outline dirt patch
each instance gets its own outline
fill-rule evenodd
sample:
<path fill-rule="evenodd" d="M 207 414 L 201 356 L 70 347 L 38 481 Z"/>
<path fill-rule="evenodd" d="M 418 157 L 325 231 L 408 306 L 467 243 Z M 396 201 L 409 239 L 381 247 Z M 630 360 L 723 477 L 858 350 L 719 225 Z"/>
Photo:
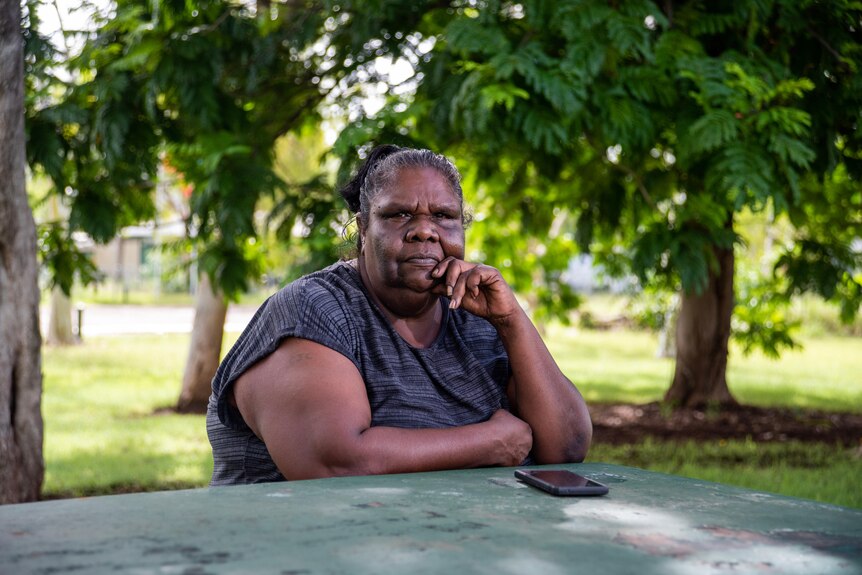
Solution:
<path fill-rule="evenodd" d="M 820 442 L 848 447 L 862 447 L 862 414 L 764 408 L 740 405 L 715 411 L 683 408 L 670 410 L 657 403 L 640 405 L 618 404 L 595 404 L 589 406 L 594 428 L 593 441 L 614 444 L 636 443 L 647 437 L 677 441 L 701 441 L 750 438 L 758 442 L 776 442 L 787 441 Z"/>

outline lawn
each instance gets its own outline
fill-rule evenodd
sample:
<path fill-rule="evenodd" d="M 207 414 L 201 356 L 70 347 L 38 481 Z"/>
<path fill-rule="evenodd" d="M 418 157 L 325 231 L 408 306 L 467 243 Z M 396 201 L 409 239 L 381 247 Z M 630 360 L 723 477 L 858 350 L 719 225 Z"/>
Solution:
<path fill-rule="evenodd" d="M 189 340 L 187 335 L 147 335 L 89 339 L 85 345 L 67 348 L 46 348 L 43 357 L 46 479 L 44 493 L 46 497 L 78 496 L 125 491 L 173 489 L 206 485 L 212 467 L 203 416 L 176 415 L 164 410 L 176 401 Z M 620 446 L 594 444 L 588 460 L 618 463 L 861 508 L 862 494 L 856 486 L 862 473 L 861 451 L 820 444 L 759 444 L 749 441 L 670 443 L 648 440 L 636 445 Z M 862 358 L 860 338 L 808 338 L 802 351 L 790 353 L 779 361 L 732 352 L 728 377 L 733 393 L 743 402 L 767 406 L 788 406 L 862 412 Z M 654 357 L 656 337 L 648 333 L 623 331 L 607 332 L 554 327 L 545 338 L 561 366 L 590 402 L 647 402 L 659 399 L 667 386 L 674 364 Z M 229 334 L 224 345 L 226 350 L 237 334 Z"/>
<path fill-rule="evenodd" d="M 780 406 L 829 410 L 862 412 L 862 337 L 820 337 L 803 339 L 802 349 L 785 352 L 779 360 L 774 360 L 757 353 L 746 356 L 736 349 L 731 349 L 727 377 L 732 393 L 740 402 L 767 407 Z M 565 373 L 581 390 L 588 402 L 622 402 L 645 403 L 661 399 L 673 375 L 673 360 L 657 358 L 658 336 L 644 331 L 599 331 L 557 327 L 549 330 L 545 338 L 552 353 Z"/>

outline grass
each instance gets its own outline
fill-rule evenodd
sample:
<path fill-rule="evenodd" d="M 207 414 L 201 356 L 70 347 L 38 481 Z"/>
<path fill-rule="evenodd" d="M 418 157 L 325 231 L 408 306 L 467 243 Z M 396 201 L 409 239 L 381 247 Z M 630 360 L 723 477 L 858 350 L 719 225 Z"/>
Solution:
<path fill-rule="evenodd" d="M 817 500 L 822 502 L 851 507 L 862 508 L 862 494 L 858 488 L 862 465 L 859 452 L 838 446 L 794 441 L 782 443 L 757 443 L 753 441 L 665 442 L 648 438 L 637 445 L 618 445 L 594 444 L 586 461 L 609 462 L 633 466 L 660 472 L 727 484 L 768 492 Z"/>
<path fill-rule="evenodd" d="M 849 337 L 825 337 L 804 339 L 803 349 L 787 352 L 777 361 L 756 353 L 746 356 L 736 349 L 731 350 L 727 376 L 729 386 L 735 397 L 743 403 L 768 407 L 785 407 L 862 412 L 862 339 Z M 672 360 L 654 357 L 659 341 L 655 334 L 638 331 L 595 331 L 557 327 L 549 330 L 545 338 L 551 351 L 561 368 L 580 389 L 588 402 L 620 402 L 645 403 L 660 400 L 672 379 L 674 364 Z"/>
<path fill-rule="evenodd" d="M 45 349 L 43 356 L 46 478 L 44 491 L 45 497 L 67 497 L 127 491 L 156 490 L 205 486 L 210 476 L 212 465 L 203 416 L 177 415 L 158 411 L 175 403 L 189 343 L 188 335 L 148 335 L 89 339 L 84 346 Z M 633 446 L 594 445 L 588 460 L 623 464 L 854 507 L 862 507 L 862 492 L 856 488 L 862 469 L 859 453 L 836 446 L 797 443 L 759 444 L 749 441 L 675 443 L 647 440 Z M 787 406 L 862 412 L 862 361 L 859 338 L 829 338 L 806 339 L 805 348 L 776 362 L 757 355 L 732 354 L 728 377 L 733 393 L 743 402 L 767 406 Z M 545 339 L 561 366 L 590 401 L 643 403 L 660 399 L 670 380 L 673 362 L 655 358 L 656 336 L 640 332 L 604 332 L 552 328 Z M 227 334 L 224 349 L 228 349 L 238 334 Z"/>
<path fill-rule="evenodd" d="M 212 464 L 203 417 L 156 413 L 158 409 L 171 406 L 177 398 L 189 341 L 188 335 L 91 338 L 86 345 L 63 348 L 46 348 L 43 359 L 46 478 L 44 492 L 47 497 L 87 495 L 117 490 L 145 490 L 200 486 L 206 483 Z"/>

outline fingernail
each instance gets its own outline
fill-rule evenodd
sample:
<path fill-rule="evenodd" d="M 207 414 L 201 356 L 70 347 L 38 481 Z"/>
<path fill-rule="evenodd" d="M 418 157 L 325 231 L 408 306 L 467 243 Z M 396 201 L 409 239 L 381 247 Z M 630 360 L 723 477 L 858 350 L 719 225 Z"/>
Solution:
<path fill-rule="evenodd" d="M 453 292 L 453 286 L 449 285 L 447 285 L 447 296 L 450 297 L 452 296 Z"/>

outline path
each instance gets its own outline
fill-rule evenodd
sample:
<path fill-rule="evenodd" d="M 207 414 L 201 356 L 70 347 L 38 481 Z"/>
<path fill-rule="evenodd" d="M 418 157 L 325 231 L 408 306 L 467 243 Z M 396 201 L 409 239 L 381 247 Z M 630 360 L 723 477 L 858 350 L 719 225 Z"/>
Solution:
<path fill-rule="evenodd" d="M 132 334 L 191 333 L 194 317 L 194 308 L 188 306 L 103 305 L 87 304 L 83 312 L 83 338 L 108 335 Z M 254 306 L 229 305 L 225 326 L 225 332 L 241 332 L 250 320 L 256 310 Z M 49 311 L 46 307 L 42 307 L 41 314 L 43 333 L 46 333 Z M 73 324 L 78 320 L 73 319 Z"/>

